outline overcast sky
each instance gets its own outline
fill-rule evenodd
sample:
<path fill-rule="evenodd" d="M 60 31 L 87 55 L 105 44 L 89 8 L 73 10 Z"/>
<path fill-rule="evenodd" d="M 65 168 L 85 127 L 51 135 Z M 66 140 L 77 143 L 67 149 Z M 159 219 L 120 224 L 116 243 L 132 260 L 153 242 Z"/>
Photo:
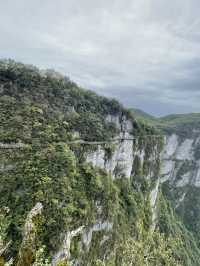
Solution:
<path fill-rule="evenodd" d="M 0 0 L 0 58 L 11 58 L 26 63 L 30 63 L 43 68 L 53 68 L 65 74 L 83 87 L 94 90 L 101 94 L 111 97 L 116 97 L 126 106 L 140 108 L 147 112 L 158 116 L 171 113 L 194 112 L 200 112 L 200 0 L 66 0 Z"/>

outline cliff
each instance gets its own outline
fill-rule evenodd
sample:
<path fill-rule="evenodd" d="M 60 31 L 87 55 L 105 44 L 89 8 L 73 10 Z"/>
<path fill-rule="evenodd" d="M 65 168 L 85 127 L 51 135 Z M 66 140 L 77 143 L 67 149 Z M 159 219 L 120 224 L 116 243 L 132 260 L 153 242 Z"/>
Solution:
<path fill-rule="evenodd" d="M 160 189 L 160 179 L 163 180 L 165 173 L 160 174 L 160 158 L 163 145 L 163 137 L 152 127 L 137 121 L 132 114 L 116 101 L 101 97 L 90 91 L 83 90 L 67 78 L 53 72 L 39 70 L 32 66 L 27 66 L 9 60 L 0 62 L 0 205 L 5 209 L 9 208 L 9 215 L 0 215 L 1 221 L 0 233 L 1 247 L 1 261 L 16 265 L 130 265 L 159 265 L 163 263 L 167 265 L 198 265 L 199 250 L 193 237 L 178 219 Z M 171 157 L 165 160 L 170 161 Z"/>
<path fill-rule="evenodd" d="M 144 119 L 147 123 L 155 126 L 164 137 L 164 146 L 161 157 L 160 186 L 164 195 L 169 201 L 176 214 L 195 239 L 198 246 L 200 238 L 199 229 L 199 224 L 200 212 L 199 205 L 200 167 L 200 158 L 199 154 L 200 140 L 200 114 L 196 113 L 176 115 L 175 114 L 160 118 L 154 118 L 144 115 L 140 112 L 138 116 L 138 120 Z"/>
<path fill-rule="evenodd" d="M 164 193 L 171 202 L 173 207 L 178 215 L 184 223 L 187 228 L 193 233 L 198 243 L 200 238 L 199 229 L 199 219 L 200 215 L 199 202 L 200 180 L 200 164 L 199 149 L 200 141 L 199 134 L 200 136 L 199 123 L 195 123 L 187 125 L 186 123 L 185 128 L 187 131 L 184 135 L 180 133 L 185 131 L 172 131 L 171 134 L 167 134 L 166 139 L 166 143 L 164 151 L 162 156 L 163 160 L 161 174 L 162 185 Z M 188 126 L 191 130 L 187 130 Z"/>

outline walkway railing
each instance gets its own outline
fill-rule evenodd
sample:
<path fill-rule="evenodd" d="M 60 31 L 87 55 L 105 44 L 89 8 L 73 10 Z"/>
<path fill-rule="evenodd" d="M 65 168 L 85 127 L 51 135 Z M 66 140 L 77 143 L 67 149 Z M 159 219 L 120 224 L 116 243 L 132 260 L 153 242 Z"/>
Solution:
<path fill-rule="evenodd" d="M 160 135 L 145 135 L 141 136 L 133 137 L 125 138 L 127 137 L 116 138 L 108 140 L 98 141 L 89 141 L 81 139 L 78 139 L 70 141 L 62 142 L 70 145 L 71 144 L 75 144 L 92 145 L 101 145 L 111 143 L 116 143 L 126 141 L 131 141 L 143 138 L 147 138 L 151 137 L 156 138 L 161 138 L 164 136 Z M 0 149 L 21 149 L 29 147 L 30 145 L 37 146 L 36 144 L 32 143 L 26 144 L 21 142 L 17 143 L 4 143 L 0 142 Z M 40 145 L 41 147 L 41 144 Z"/>

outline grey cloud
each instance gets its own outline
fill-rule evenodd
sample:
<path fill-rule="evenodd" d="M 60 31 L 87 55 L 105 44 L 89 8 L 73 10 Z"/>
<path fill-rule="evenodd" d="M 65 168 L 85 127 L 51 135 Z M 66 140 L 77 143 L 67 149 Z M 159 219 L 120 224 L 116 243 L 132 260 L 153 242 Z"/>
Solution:
<path fill-rule="evenodd" d="M 35 64 L 42 68 L 55 68 L 68 76 L 82 86 L 93 89 L 102 94 L 119 98 L 125 105 L 138 107 L 157 115 L 166 114 L 172 112 L 189 112 L 193 111 L 200 112 L 199 100 L 200 48 L 199 44 L 200 36 L 199 30 L 200 26 L 200 20 L 199 16 L 200 4 L 199 0 L 184 1 L 180 0 L 169 1 L 165 0 L 153 0 L 149 1 L 143 0 L 111 0 L 86 0 L 82 1 L 64 0 L 57 1 L 49 0 L 36 0 L 32 1 L 22 0 L 15 1 L 14 0 L 0 1 L 0 32 L 1 36 L 0 49 L 0 57 L 11 57 L 22 62 Z"/>

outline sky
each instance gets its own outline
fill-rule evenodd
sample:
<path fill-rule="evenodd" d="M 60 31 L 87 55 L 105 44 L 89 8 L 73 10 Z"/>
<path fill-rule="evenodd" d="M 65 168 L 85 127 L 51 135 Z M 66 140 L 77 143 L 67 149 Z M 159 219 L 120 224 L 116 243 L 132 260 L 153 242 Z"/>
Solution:
<path fill-rule="evenodd" d="M 41 68 L 52 68 L 64 74 L 84 88 L 94 90 L 100 94 L 117 99 L 127 107 L 135 107 L 157 116 L 161 116 L 173 113 L 179 113 L 200 112 L 200 0 L 194 0 L 73 0 L 0 0 L 0 58 L 10 58 L 21 62 L 35 65 Z"/>

